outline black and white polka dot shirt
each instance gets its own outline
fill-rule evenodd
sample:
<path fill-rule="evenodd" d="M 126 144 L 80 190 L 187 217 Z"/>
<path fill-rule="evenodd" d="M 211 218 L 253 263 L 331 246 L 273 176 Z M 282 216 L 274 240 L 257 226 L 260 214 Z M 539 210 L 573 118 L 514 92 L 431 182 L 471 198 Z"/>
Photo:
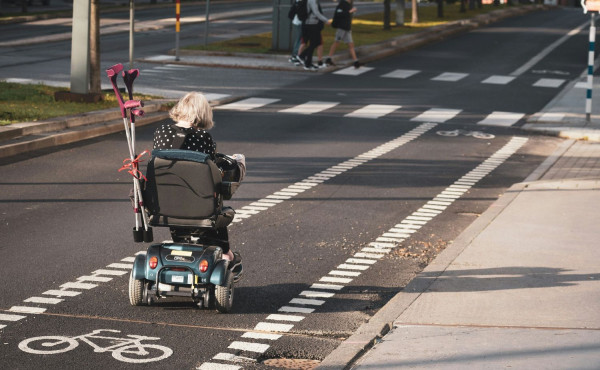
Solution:
<path fill-rule="evenodd" d="M 154 135 L 154 149 L 183 149 L 192 150 L 208 154 L 214 159 L 216 151 L 216 144 L 213 140 L 212 136 L 206 130 L 191 128 L 181 128 L 187 135 L 181 147 L 179 148 L 174 148 L 173 144 L 176 134 L 176 129 L 169 124 L 164 124 L 156 129 Z"/>

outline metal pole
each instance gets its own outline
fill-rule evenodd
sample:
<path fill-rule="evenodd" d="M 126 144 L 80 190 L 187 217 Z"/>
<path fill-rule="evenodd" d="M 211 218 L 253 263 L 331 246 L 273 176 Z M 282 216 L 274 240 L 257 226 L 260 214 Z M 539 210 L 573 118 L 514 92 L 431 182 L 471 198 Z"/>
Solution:
<path fill-rule="evenodd" d="M 180 60 L 179 55 L 179 50 L 180 30 L 180 0 L 176 0 L 176 53 L 175 60 L 178 61 Z"/>
<path fill-rule="evenodd" d="M 595 26 L 595 12 L 590 12 L 591 18 L 589 41 L 588 64 L 587 86 L 586 109 L 586 122 L 591 123 L 592 101 L 593 77 L 594 67 L 594 56 L 596 27 Z"/>
<path fill-rule="evenodd" d="M 73 4 L 73 16 L 71 48 L 71 65 L 70 88 L 71 92 L 76 93 L 85 94 L 89 93 L 90 44 L 90 22 L 91 0 L 75 1 Z"/>
<path fill-rule="evenodd" d="M 134 0 L 130 0 L 130 18 L 129 39 L 129 64 L 131 69 L 135 68 L 134 67 L 133 59 L 134 51 Z"/>
<path fill-rule="evenodd" d="M 208 43 L 209 23 L 209 18 L 210 14 L 209 10 L 210 6 L 210 0 L 206 0 L 206 7 L 205 26 L 204 44 L 206 47 Z"/>

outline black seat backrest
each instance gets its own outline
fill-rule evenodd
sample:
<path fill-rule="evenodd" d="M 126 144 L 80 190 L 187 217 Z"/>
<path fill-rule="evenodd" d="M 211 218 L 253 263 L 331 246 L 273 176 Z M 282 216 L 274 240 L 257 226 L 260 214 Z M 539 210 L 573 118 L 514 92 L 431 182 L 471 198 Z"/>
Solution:
<path fill-rule="evenodd" d="M 221 173 L 208 154 L 193 151 L 176 149 L 167 150 L 152 150 L 152 160 L 149 162 L 146 175 L 147 179 L 144 191 L 144 203 L 152 218 L 152 224 L 159 225 L 175 224 L 184 225 L 202 225 L 192 220 L 215 220 L 221 207 L 221 198 L 220 194 L 221 182 Z"/>

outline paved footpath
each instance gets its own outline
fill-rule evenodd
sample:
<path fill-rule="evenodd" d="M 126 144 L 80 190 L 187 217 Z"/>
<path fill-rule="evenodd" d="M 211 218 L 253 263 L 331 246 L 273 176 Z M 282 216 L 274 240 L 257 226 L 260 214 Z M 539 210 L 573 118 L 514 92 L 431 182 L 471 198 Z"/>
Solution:
<path fill-rule="evenodd" d="M 361 340 L 359 335 L 346 341 L 331 355 L 322 363 L 320 368 L 389 369 L 416 368 L 439 369 L 600 369 L 600 230 L 600 143 L 568 140 L 525 181 L 512 187 L 383 309 L 396 313 L 392 328 L 374 347 L 351 366 L 342 362 L 344 349 Z"/>

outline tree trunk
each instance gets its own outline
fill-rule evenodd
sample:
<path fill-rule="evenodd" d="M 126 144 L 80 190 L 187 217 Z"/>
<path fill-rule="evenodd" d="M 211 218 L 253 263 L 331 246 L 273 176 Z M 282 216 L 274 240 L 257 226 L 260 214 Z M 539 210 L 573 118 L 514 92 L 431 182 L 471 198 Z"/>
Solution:
<path fill-rule="evenodd" d="M 100 61 L 100 28 L 99 5 L 99 0 L 92 0 L 90 10 L 91 15 L 90 16 L 90 93 L 101 93 Z"/>
<path fill-rule="evenodd" d="M 383 29 L 385 30 L 389 30 L 391 29 L 390 20 L 391 9 L 390 8 L 390 0 L 384 0 L 384 11 L 383 18 L 384 16 L 383 23 Z"/>
<path fill-rule="evenodd" d="M 419 23 L 418 10 L 418 5 L 417 0 L 412 0 L 412 23 L 414 24 Z"/>
<path fill-rule="evenodd" d="M 437 14 L 438 18 L 442 18 L 444 17 L 443 8 L 443 0 L 437 0 Z"/>

